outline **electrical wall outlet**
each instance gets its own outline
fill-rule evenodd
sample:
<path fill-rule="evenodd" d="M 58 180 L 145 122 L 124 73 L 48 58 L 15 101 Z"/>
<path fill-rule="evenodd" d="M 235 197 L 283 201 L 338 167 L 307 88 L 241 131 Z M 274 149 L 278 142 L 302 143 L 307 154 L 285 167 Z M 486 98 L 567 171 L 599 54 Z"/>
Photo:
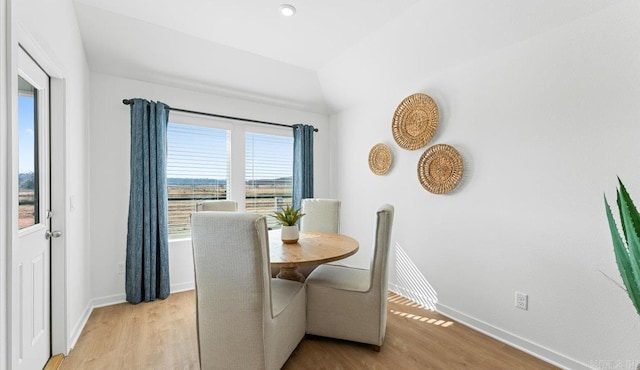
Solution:
<path fill-rule="evenodd" d="M 125 272 L 125 262 L 119 262 L 117 265 L 117 274 L 119 275 L 123 275 Z"/>
<path fill-rule="evenodd" d="M 516 307 L 524 310 L 528 310 L 528 295 L 524 293 L 518 292 L 516 290 L 515 297 L 515 305 Z"/>

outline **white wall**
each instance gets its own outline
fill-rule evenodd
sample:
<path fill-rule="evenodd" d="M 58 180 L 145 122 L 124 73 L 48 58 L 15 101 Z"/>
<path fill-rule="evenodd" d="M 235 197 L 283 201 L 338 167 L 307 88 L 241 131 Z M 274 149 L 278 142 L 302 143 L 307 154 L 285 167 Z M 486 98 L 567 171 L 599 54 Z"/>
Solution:
<path fill-rule="evenodd" d="M 90 184 L 92 209 L 91 213 L 92 283 L 93 305 L 103 305 L 124 301 L 124 275 L 117 274 L 117 264 L 125 260 L 129 187 L 130 118 L 128 106 L 123 105 L 122 99 L 136 97 L 162 101 L 173 107 L 287 124 L 308 123 L 320 129 L 314 138 L 315 160 L 315 195 L 328 197 L 330 192 L 329 143 L 330 134 L 328 116 L 266 104 L 235 99 L 96 73 L 91 73 L 90 157 L 92 170 Z M 193 287 L 193 269 L 190 241 L 171 242 L 169 248 L 171 285 L 173 291 Z"/>
<path fill-rule="evenodd" d="M 47 56 L 46 67 L 53 66 L 64 81 L 65 91 L 63 135 L 54 132 L 52 137 L 63 137 L 64 143 L 65 171 L 63 175 L 66 186 L 64 204 L 69 208 L 53 210 L 65 214 L 66 225 L 63 231 L 65 248 L 65 288 L 67 296 L 63 306 L 67 314 L 66 331 L 68 344 L 73 345 L 86 319 L 88 305 L 90 301 L 90 264 L 88 243 L 89 209 L 88 196 L 87 123 L 89 111 L 89 71 L 79 33 L 72 1 L 12 0 L 14 19 L 11 30 L 21 37 L 27 36 L 32 46 L 37 44 L 39 56 Z M 60 316 L 52 320 L 61 320 Z"/>
<path fill-rule="evenodd" d="M 408 12 L 382 29 L 373 41 L 328 67 L 350 78 L 344 89 L 357 88 L 360 102 L 332 116 L 336 154 L 334 178 L 335 195 L 342 200 L 342 231 L 360 239 L 362 248 L 353 263 L 366 265 L 372 239 L 373 213 L 385 201 L 397 207 L 392 242 L 406 253 L 419 271 L 413 284 L 398 281 L 399 270 L 391 269 L 396 289 L 414 292 L 432 285 L 439 310 L 570 369 L 583 367 L 633 369 L 640 360 L 640 319 L 625 292 L 602 274 L 621 283 L 615 262 L 603 204 L 603 192 L 613 202 L 617 174 L 624 180 L 636 202 L 640 201 L 640 145 L 640 3 L 620 0 L 614 6 L 514 44 L 469 59 L 450 68 L 393 70 L 398 66 L 368 63 L 385 59 L 387 53 L 411 56 L 412 60 L 428 60 L 430 53 L 447 53 L 446 44 L 438 50 L 416 48 L 420 38 L 429 36 L 424 12 Z M 391 136 L 391 119 L 398 102 L 414 92 L 426 92 L 438 102 L 442 121 L 432 142 L 454 144 L 465 159 L 465 177 L 458 189 L 447 195 L 433 195 L 420 187 L 415 168 L 424 149 L 409 152 L 398 147 Z M 395 161 L 388 176 L 374 176 L 367 167 L 368 150 L 379 141 L 392 146 Z M 514 307 L 515 290 L 529 294 L 528 312 Z M 413 78 L 393 80 L 394 72 Z M 320 80 L 332 85 L 331 74 Z M 414 43 L 405 39 L 415 34 Z M 362 85 L 374 87 L 362 92 Z M 408 34 L 404 25 L 412 26 Z"/>

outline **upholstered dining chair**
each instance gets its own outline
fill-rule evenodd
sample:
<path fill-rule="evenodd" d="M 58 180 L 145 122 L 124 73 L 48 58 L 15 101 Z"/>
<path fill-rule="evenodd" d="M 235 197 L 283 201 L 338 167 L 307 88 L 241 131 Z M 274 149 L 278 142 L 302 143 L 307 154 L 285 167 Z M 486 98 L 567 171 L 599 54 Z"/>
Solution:
<path fill-rule="evenodd" d="M 394 212 L 394 206 L 384 205 L 377 210 L 375 230 L 374 253 L 369 270 L 339 265 L 322 265 L 315 269 L 306 279 L 307 289 L 307 333 L 310 334 L 372 344 L 375 351 L 379 351 L 385 337 L 387 317 L 387 270 L 390 241 Z"/>
<path fill-rule="evenodd" d="M 340 200 L 332 199 L 308 198 L 301 201 L 301 212 L 306 215 L 300 219 L 300 231 L 313 231 L 339 233 L 340 219 L 340 208 L 341 204 Z"/>
<path fill-rule="evenodd" d="M 300 231 L 309 231 L 324 232 L 339 233 L 340 225 L 340 211 L 341 201 L 336 199 L 310 198 L 301 200 L 301 212 L 305 215 L 300 220 Z M 302 275 L 307 276 L 318 266 L 316 265 L 299 266 L 299 270 Z M 278 273 L 277 269 L 272 269 L 272 273 Z M 338 261 L 331 264 L 344 264 Z"/>
<path fill-rule="evenodd" d="M 200 212 L 201 211 L 221 211 L 234 212 L 238 210 L 238 206 L 236 201 L 228 200 L 208 200 L 204 201 L 201 201 L 196 204 L 196 211 Z"/>
<path fill-rule="evenodd" d="M 306 292 L 304 284 L 282 279 L 271 279 L 270 272 L 267 225 L 264 216 L 249 213 L 229 212 L 198 212 L 191 215 L 193 256 L 195 268 L 197 329 L 200 364 L 202 369 L 280 369 L 305 335 L 306 315 Z"/>

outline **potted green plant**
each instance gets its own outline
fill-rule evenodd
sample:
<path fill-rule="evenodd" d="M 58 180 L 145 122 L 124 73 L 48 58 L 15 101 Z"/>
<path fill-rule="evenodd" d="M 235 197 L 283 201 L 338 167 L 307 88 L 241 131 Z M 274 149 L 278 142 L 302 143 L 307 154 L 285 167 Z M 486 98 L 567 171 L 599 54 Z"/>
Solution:
<path fill-rule="evenodd" d="M 281 233 L 281 238 L 284 243 L 289 244 L 296 243 L 299 238 L 299 233 L 297 223 L 304 214 L 300 213 L 300 209 L 295 209 L 291 206 L 281 207 L 281 211 L 275 212 L 273 215 L 278 221 L 282 226 Z"/>
<path fill-rule="evenodd" d="M 640 313 L 640 215 L 625 187 L 620 179 L 618 179 L 621 188 L 617 192 L 617 203 L 619 210 L 623 236 L 621 237 L 616 224 L 611 210 L 605 196 L 605 206 L 609 225 L 612 237 L 616 262 L 628 294 L 639 315 Z"/>

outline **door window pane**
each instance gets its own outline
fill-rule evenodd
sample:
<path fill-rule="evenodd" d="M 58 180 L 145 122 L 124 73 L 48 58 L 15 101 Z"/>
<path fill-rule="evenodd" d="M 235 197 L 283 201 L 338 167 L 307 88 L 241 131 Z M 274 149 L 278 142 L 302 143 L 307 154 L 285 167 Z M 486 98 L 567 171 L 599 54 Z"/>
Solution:
<path fill-rule="evenodd" d="M 230 174 L 229 163 L 229 131 L 224 129 L 174 123 L 168 123 L 167 138 L 168 151 L 167 160 L 168 208 L 168 225 L 170 237 L 182 237 L 190 235 L 190 214 L 196 210 L 196 205 L 199 201 L 215 199 L 227 199 Z"/>
<path fill-rule="evenodd" d="M 18 177 L 19 185 L 18 190 L 19 228 L 22 229 L 33 225 L 39 223 L 39 215 L 38 176 L 38 164 L 37 160 L 38 156 L 37 150 L 38 146 L 37 97 L 37 90 L 19 75 L 18 112 L 18 167 L 19 173 Z"/>
<path fill-rule="evenodd" d="M 292 172 L 293 138 L 289 136 L 283 136 L 248 132 L 245 136 L 245 151 L 246 211 L 265 215 L 269 215 L 286 204 L 291 206 L 292 196 Z M 267 217 L 268 228 L 280 228 L 278 222 L 272 217 Z"/>

